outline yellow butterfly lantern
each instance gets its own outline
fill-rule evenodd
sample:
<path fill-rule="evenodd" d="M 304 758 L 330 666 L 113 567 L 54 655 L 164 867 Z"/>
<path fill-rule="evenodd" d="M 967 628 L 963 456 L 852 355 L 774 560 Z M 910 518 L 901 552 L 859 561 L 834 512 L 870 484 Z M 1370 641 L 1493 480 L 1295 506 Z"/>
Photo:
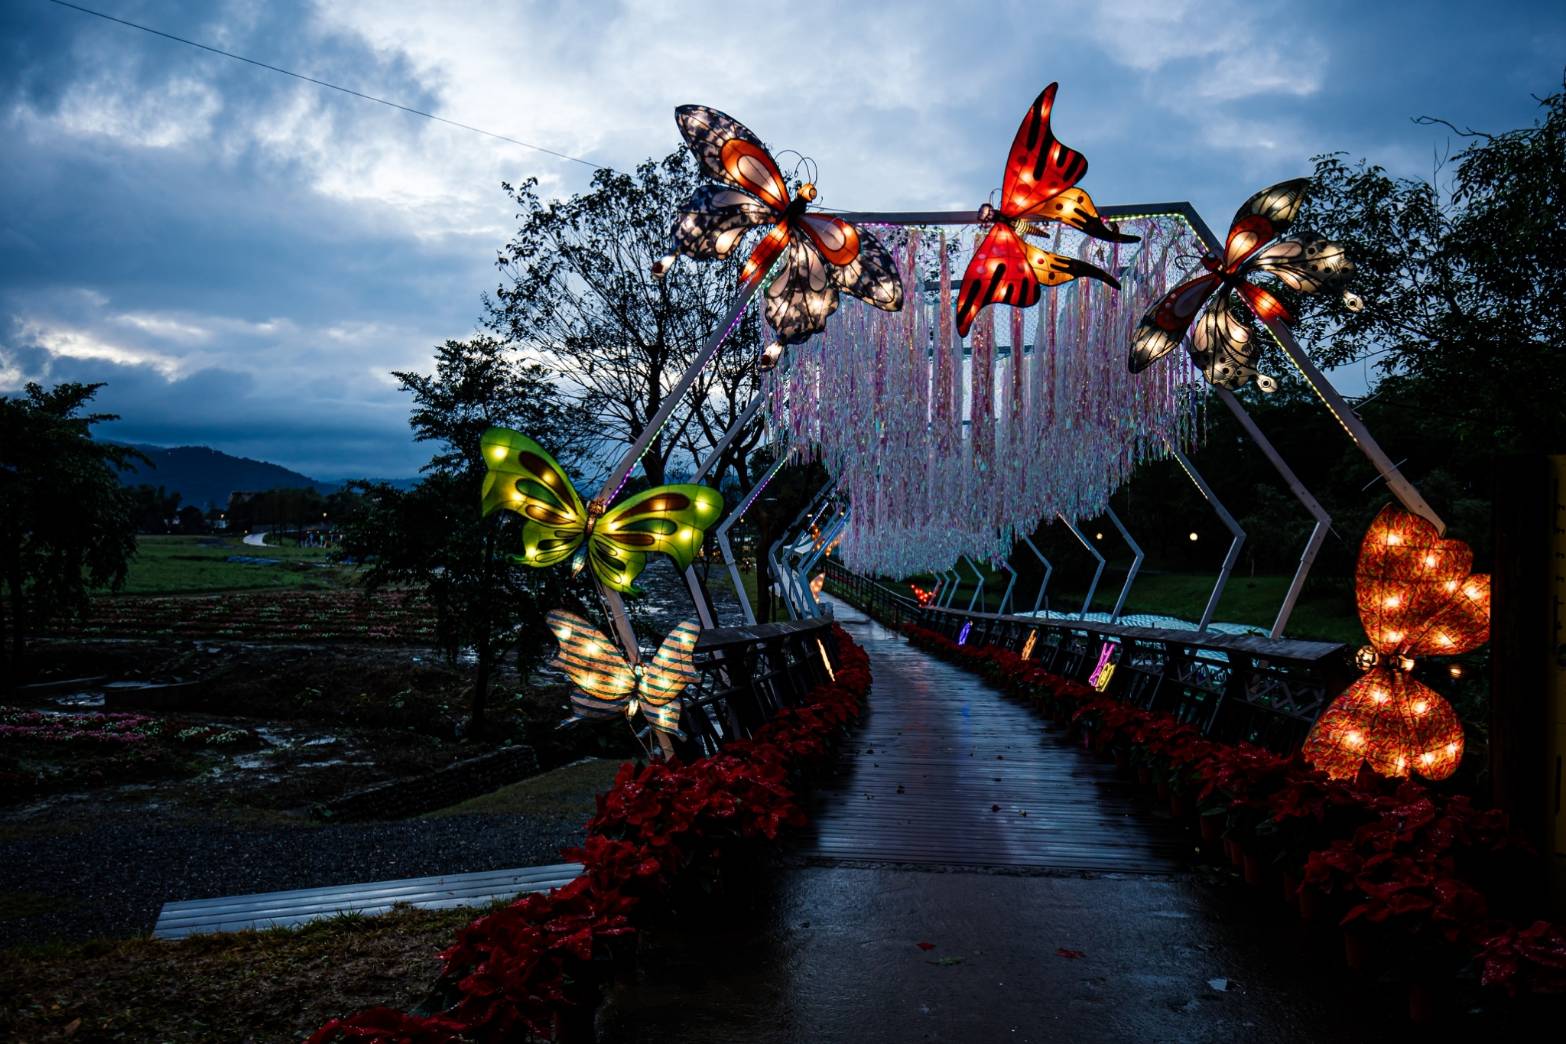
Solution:
<path fill-rule="evenodd" d="M 672 630 L 653 657 L 644 664 L 631 665 L 615 643 L 585 619 L 571 612 L 556 609 L 547 614 L 547 623 L 560 645 L 554 665 L 563 671 L 577 688 L 572 695 L 573 710 L 583 718 L 633 717 L 639 709 L 652 727 L 662 733 L 683 738 L 679 725 L 682 710 L 681 693 L 699 678 L 692 659 L 700 627 L 695 621 L 685 621 Z"/>
<path fill-rule="evenodd" d="M 664 553 L 673 558 L 682 570 L 690 566 L 699 550 L 706 531 L 722 513 L 723 497 L 708 487 L 690 484 L 659 486 L 637 494 L 612 507 L 600 500 L 585 504 L 560 466 L 536 441 L 514 430 L 496 427 L 487 431 L 480 442 L 487 469 L 482 492 L 483 515 L 502 508 L 523 516 L 523 554 L 513 560 L 534 567 L 549 567 L 571 558 L 574 573 L 588 565 L 602 584 L 621 593 L 634 593 L 633 581 L 643 571 L 648 553 Z"/>

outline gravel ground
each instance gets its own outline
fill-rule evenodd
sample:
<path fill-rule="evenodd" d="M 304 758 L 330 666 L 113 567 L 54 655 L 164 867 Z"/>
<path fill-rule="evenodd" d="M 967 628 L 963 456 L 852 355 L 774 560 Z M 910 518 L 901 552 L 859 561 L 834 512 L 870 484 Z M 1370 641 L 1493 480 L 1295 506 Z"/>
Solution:
<path fill-rule="evenodd" d="M 598 762 L 587 772 L 579 765 L 563 785 L 551 784 L 536 813 L 473 811 L 399 821 L 327 824 L 244 825 L 145 808 L 121 812 L 81 810 L 0 824 L 0 946 L 149 933 L 164 902 L 339 884 L 560 863 L 560 849 L 581 843 L 584 824 L 612 766 Z"/>

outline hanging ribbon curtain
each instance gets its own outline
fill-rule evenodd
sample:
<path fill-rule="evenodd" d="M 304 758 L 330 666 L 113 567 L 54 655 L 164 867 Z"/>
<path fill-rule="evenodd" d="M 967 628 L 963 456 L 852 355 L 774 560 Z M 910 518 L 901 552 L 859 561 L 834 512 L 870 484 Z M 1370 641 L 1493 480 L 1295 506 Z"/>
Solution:
<path fill-rule="evenodd" d="M 1085 280 L 1057 288 L 1033 309 L 988 308 L 979 314 L 965 346 L 953 328 L 952 270 L 961 271 L 974 238 L 970 229 L 954 237 L 915 230 L 889 233 L 908 303 L 895 315 L 846 302 L 819 337 L 793 350 L 788 366 L 767 378 L 768 413 L 774 436 L 818 455 L 853 505 L 839 552 L 844 564 L 861 572 L 896 577 L 952 567 L 961 554 L 998 563 L 1008 556 L 1015 540 L 1059 514 L 1076 521 L 1099 515 L 1141 462 L 1166 455 L 1171 444 L 1188 448 L 1198 432 L 1203 383 L 1188 362 L 1136 376 L 1127 373 L 1123 352 L 1139 318 L 1202 252 L 1186 226 L 1171 219 L 1140 219 L 1124 226 L 1143 240 L 1133 248 L 1056 235 L 1055 252 L 1075 248 L 1082 259 L 1120 274 L 1120 292 Z"/>

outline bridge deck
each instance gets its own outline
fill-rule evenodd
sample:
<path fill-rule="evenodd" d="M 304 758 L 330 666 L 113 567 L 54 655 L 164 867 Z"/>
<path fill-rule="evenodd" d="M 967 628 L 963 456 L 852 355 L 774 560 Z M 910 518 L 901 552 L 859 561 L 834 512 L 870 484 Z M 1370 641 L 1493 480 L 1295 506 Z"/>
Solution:
<path fill-rule="evenodd" d="M 844 755 L 838 785 L 821 792 L 813 836 L 804 847 L 808 856 L 846 861 L 1167 873 L 1178 868 L 1181 843 L 1174 833 L 1138 811 L 1129 784 L 1116 778 L 1112 768 L 1065 745 L 1035 711 L 1006 699 L 972 673 L 934 659 L 840 601 L 834 604 L 838 617 L 873 654 L 874 685 L 867 716 Z"/>

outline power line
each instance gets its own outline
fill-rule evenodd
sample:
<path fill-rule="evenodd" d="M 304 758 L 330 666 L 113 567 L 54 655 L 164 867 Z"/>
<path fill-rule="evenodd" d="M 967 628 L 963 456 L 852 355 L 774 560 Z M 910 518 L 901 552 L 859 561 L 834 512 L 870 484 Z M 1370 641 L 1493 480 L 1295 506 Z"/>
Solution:
<path fill-rule="evenodd" d="M 363 93 L 346 87 L 228 51 L 63 0 L 49 0 L 51 3 L 169 40 L 190 46 L 227 58 L 254 66 L 444 124 L 600 170 L 612 170 L 613 168 L 525 141 L 446 118 L 383 98 Z"/>

